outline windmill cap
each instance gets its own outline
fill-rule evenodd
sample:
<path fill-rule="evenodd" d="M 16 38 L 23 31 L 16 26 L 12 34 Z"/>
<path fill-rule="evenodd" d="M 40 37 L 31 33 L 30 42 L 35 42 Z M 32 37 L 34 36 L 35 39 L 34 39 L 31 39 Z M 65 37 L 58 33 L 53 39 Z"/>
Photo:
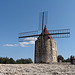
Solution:
<path fill-rule="evenodd" d="M 44 33 L 44 34 L 50 34 L 47 29 L 46 25 L 45 24 Z M 46 35 L 49 37 L 47 38 L 54 39 L 50 36 L 52 35 Z"/>

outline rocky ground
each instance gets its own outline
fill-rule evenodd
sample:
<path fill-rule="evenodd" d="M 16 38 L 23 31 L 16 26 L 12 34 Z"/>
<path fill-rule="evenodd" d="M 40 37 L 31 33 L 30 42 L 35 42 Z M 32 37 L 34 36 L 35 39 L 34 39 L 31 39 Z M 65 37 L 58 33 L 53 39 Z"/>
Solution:
<path fill-rule="evenodd" d="M 0 64 L 0 75 L 75 75 L 75 65 L 65 64 Z"/>

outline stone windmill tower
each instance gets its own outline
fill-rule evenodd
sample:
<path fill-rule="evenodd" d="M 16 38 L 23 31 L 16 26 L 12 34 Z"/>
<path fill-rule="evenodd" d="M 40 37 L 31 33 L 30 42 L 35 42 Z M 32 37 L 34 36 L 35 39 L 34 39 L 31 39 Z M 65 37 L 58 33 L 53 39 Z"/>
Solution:
<path fill-rule="evenodd" d="M 34 62 L 37 63 L 56 63 L 57 61 L 57 52 L 56 41 L 52 38 L 69 38 L 70 36 L 70 29 L 66 29 L 52 30 L 47 30 L 46 26 L 47 24 L 47 14 L 44 12 L 42 12 L 41 15 L 41 20 L 39 17 L 40 21 L 39 19 L 39 25 L 42 27 L 40 27 L 42 31 L 41 30 L 41 34 L 38 34 L 38 31 L 33 31 L 27 32 L 19 33 L 19 37 L 17 38 L 19 38 L 19 42 L 26 42 L 33 41 L 32 37 L 38 37 L 36 41 L 35 42 L 35 51 L 34 55 L 35 53 Z"/>
<path fill-rule="evenodd" d="M 35 42 L 35 63 L 56 63 L 57 61 L 57 52 L 56 41 L 52 39 L 54 38 L 51 37 L 51 35 L 46 35 L 48 36 L 44 36 L 43 39 L 43 46 L 41 50 L 41 43 L 42 39 L 41 41 L 41 36 L 39 36 L 37 40 Z M 46 25 L 43 31 L 43 32 L 45 35 L 50 33 L 48 31 L 46 27 Z"/>

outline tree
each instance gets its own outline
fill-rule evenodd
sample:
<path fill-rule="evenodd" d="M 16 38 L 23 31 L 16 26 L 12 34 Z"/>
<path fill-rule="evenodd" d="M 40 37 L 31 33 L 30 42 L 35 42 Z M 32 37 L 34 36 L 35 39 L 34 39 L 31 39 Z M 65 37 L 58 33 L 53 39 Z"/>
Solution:
<path fill-rule="evenodd" d="M 2 62 L 0 63 L 5 64 L 9 64 L 9 58 L 5 57 L 3 59 L 2 57 Z"/>
<path fill-rule="evenodd" d="M 0 57 L 0 63 L 2 63 L 2 57 Z"/>
<path fill-rule="evenodd" d="M 62 55 L 58 55 L 57 59 L 59 63 L 61 59 L 62 63 L 64 61 L 64 57 L 63 59 Z"/>
<path fill-rule="evenodd" d="M 25 64 L 25 60 L 21 58 L 22 59 L 17 59 L 16 62 L 18 64 Z"/>
<path fill-rule="evenodd" d="M 21 58 L 21 59 L 16 60 L 16 63 L 19 64 L 26 64 L 33 63 L 31 59 L 32 58 L 26 59 Z"/>
<path fill-rule="evenodd" d="M 27 62 L 25 63 L 33 63 L 30 57 L 29 59 L 24 60 Z"/>
<path fill-rule="evenodd" d="M 10 64 L 15 64 L 15 60 L 14 62 L 13 58 L 10 58 L 9 61 Z"/>
<path fill-rule="evenodd" d="M 20 58 L 22 59 L 17 59 L 16 61 L 12 58 L 8 59 L 10 58 L 4 57 L 0 57 L 0 63 L 3 64 L 26 64 L 33 63 L 31 59 L 31 58 L 26 59 Z"/>
<path fill-rule="evenodd" d="M 69 58 L 64 61 L 66 62 L 70 62 L 70 58 Z"/>

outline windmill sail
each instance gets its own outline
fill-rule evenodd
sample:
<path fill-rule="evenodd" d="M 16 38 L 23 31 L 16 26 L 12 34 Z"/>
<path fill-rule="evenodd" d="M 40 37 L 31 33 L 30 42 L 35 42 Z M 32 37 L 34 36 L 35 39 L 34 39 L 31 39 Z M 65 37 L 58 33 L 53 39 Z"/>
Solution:
<path fill-rule="evenodd" d="M 43 34 L 43 29 L 44 31 L 45 26 L 47 26 L 47 24 L 48 12 L 46 10 L 45 12 L 41 12 L 39 15 L 39 26 L 38 31 L 33 31 L 27 32 L 19 33 L 19 37 L 17 38 L 19 38 L 19 42 L 29 41 L 32 40 L 33 41 L 34 39 L 35 41 L 38 36 L 42 36 L 41 38 L 43 42 L 43 36 L 49 35 L 51 35 L 52 38 L 69 38 L 70 36 L 70 29 L 66 29 L 52 30 L 48 30 L 49 34 Z M 40 29 L 41 31 L 39 34 Z M 42 34 L 41 35 L 41 33 L 42 33 Z"/>
<path fill-rule="evenodd" d="M 48 31 L 52 37 L 53 38 L 69 38 L 70 36 L 70 29 L 61 29 L 57 30 L 48 30 Z"/>
<path fill-rule="evenodd" d="M 43 24 L 43 30 L 46 24 L 47 27 L 47 23 L 48 19 L 47 21 L 48 17 L 48 11 L 44 11 L 46 12 L 40 12 L 39 17 L 39 23 L 38 30 L 42 30 L 42 22 Z"/>
<path fill-rule="evenodd" d="M 33 40 L 31 41 L 36 40 L 36 37 L 39 36 L 38 31 L 31 31 L 27 32 L 19 33 L 19 35 L 18 39 L 19 37 L 18 41 L 21 42 L 28 41 Z"/>

